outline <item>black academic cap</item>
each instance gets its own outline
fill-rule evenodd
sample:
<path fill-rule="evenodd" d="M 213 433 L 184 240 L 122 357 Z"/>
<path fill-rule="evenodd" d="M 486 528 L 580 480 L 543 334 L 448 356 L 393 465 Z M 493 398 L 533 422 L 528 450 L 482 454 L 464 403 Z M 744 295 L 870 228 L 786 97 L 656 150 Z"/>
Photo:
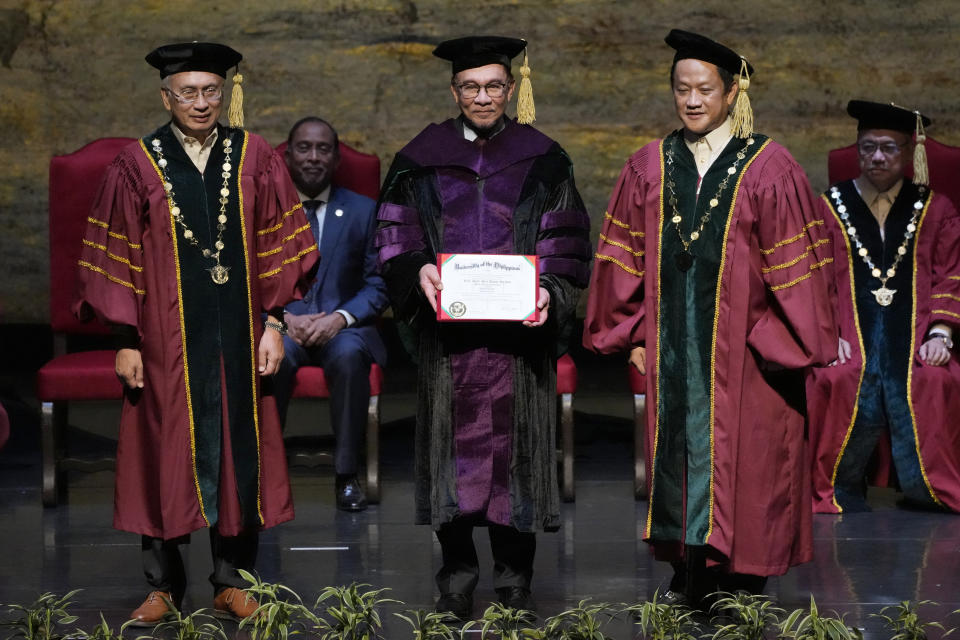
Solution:
<path fill-rule="evenodd" d="M 470 36 L 441 42 L 433 51 L 433 56 L 452 62 L 452 70 L 454 74 L 464 70 L 492 64 L 502 64 L 509 70 L 511 66 L 511 59 L 524 50 L 527 44 L 523 39 L 498 36 Z"/>
<path fill-rule="evenodd" d="M 913 134 L 917 127 L 917 119 L 919 115 L 924 127 L 929 126 L 932 121 L 918 112 L 909 110 L 898 106 L 892 103 L 882 103 L 860 100 L 851 100 L 846 107 L 849 115 L 858 121 L 858 130 L 873 129 L 886 129 Z"/>
<path fill-rule="evenodd" d="M 752 65 L 731 49 L 702 35 L 678 29 L 672 29 L 665 38 L 665 42 L 676 51 L 674 63 L 680 60 L 691 58 L 711 63 L 729 72 L 736 77 L 740 75 L 741 69 L 741 61 L 746 62 L 748 74 L 752 76 L 754 72 Z"/>
<path fill-rule="evenodd" d="M 161 71 L 161 79 L 179 72 L 199 71 L 213 73 L 226 79 L 229 68 L 237 65 L 242 59 L 242 55 L 230 47 L 217 43 L 194 42 L 163 45 L 157 48 L 145 57 L 146 62 Z"/>

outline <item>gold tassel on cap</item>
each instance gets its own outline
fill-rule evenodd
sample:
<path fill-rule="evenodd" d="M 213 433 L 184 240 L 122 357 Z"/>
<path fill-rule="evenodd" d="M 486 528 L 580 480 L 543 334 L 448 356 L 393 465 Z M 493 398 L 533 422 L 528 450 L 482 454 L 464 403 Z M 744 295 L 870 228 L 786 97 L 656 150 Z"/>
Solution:
<path fill-rule="evenodd" d="M 525 50 L 523 64 L 520 69 L 521 79 L 518 95 L 517 110 L 517 122 L 520 124 L 532 124 L 536 118 L 535 106 L 532 91 L 532 84 L 530 80 L 530 75 L 531 71 L 528 62 L 528 57 Z"/>
<path fill-rule="evenodd" d="M 233 79 L 233 83 L 231 101 L 228 111 L 229 126 L 236 128 L 243 128 L 244 124 L 243 103 L 243 93 L 242 84 L 243 78 L 239 71 L 238 66 Z"/>
<path fill-rule="evenodd" d="M 754 121 L 752 108 L 749 97 L 747 93 L 750 83 L 749 73 L 746 60 L 741 56 L 741 68 L 738 81 L 739 89 L 732 114 L 733 121 L 732 126 L 733 136 L 743 138 L 749 138 L 753 132 Z"/>
<path fill-rule="evenodd" d="M 929 171 L 927 157 L 924 144 L 926 139 L 922 120 L 922 116 L 919 111 L 913 111 L 916 115 L 916 125 L 915 144 L 913 162 L 914 172 L 913 183 L 920 185 L 929 186 Z"/>

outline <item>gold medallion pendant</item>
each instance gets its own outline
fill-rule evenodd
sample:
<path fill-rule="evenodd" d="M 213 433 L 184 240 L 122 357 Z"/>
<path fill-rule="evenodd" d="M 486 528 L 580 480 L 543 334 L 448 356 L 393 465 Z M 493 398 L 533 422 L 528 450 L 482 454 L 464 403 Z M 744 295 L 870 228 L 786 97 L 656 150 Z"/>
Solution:
<path fill-rule="evenodd" d="M 887 288 L 884 283 L 879 289 L 872 291 L 878 304 L 882 306 L 888 306 L 892 303 L 894 295 L 897 291 Z"/>
<path fill-rule="evenodd" d="M 218 264 L 209 269 L 213 282 L 219 285 L 221 285 L 227 282 L 229 278 L 229 273 L 228 275 L 229 268 Z"/>

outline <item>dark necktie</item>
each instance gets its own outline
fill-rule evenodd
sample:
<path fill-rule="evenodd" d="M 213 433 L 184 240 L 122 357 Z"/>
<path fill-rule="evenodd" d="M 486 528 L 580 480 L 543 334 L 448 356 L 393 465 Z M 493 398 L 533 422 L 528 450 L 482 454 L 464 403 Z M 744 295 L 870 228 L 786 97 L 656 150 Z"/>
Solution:
<path fill-rule="evenodd" d="M 318 218 L 316 214 L 318 209 L 324 202 L 320 200 L 307 200 L 302 203 L 306 215 L 310 224 L 315 240 L 319 246 L 321 231 Z"/>

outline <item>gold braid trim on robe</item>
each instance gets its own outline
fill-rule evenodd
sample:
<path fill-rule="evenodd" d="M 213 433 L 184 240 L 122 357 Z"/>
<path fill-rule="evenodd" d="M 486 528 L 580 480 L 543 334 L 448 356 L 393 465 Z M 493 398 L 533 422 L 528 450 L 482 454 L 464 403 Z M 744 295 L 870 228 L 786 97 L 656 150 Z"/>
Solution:
<path fill-rule="evenodd" d="M 608 212 L 605 212 L 604 216 L 606 220 L 609 220 L 613 224 L 619 227 L 629 231 L 630 235 L 636 237 L 645 237 L 645 233 L 638 231 L 632 231 L 630 225 L 615 218 Z"/>
<path fill-rule="evenodd" d="M 146 291 L 138 288 L 132 283 L 118 278 L 108 273 L 102 269 L 86 261 L 80 260 L 77 265 L 99 274 L 105 277 L 112 282 L 129 288 L 139 295 L 145 295 Z"/>
<path fill-rule="evenodd" d="M 783 263 L 767 267 L 763 267 L 761 270 L 764 274 L 796 265 L 803 260 L 812 256 L 812 252 L 818 247 L 830 242 L 829 238 L 823 238 L 809 245 L 803 253 L 791 260 Z"/>
<path fill-rule="evenodd" d="M 296 210 L 302 208 L 302 204 L 298 202 L 293 208 L 282 215 L 279 223 L 267 228 L 261 229 L 256 232 L 258 236 L 266 235 L 277 231 L 283 227 L 287 218 L 293 215 Z"/>
<path fill-rule="evenodd" d="M 270 277 L 280 273 L 285 265 L 291 264 L 300 260 L 306 255 L 318 248 L 315 242 L 314 244 L 302 250 L 296 255 L 286 259 L 281 264 L 281 266 L 261 274 L 258 277 L 262 279 Z M 264 252 L 266 253 L 263 255 L 271 255 L 277 251 Z"/>
<path fill-rule="evenodd" d="M 98 250 L 106 254 L 108 258 L 126 265 L 131 269 L 138 272 L 143 272 L 143 267 L 132 264 L 130 260 L 112 253 L 108 249 L 105 245 L 99 244 L 83 238 L 83 244 L 90 247 Z"/>
<path fill-rule="evenodd" d="M 942 502 L 935 492 L 930 480 L 920 447 L 921 440 L 918 432 L 916 412 L 914 405 L 913 392 L 914 356 L 917 352 L 917 331 L 911 331 L 910 351 L 907 355 L 907 392 L 906 396 L 913 429 L 914 447 L 924 484 L 930 496 L 937 505 L 943 506 Z M 912 289 L 915 293 L 918 289 L 917 284 L 918 261 L 917 240 L 923 229 L 932 199 L 932 192 L 927 198 L 916 224 L 914 247 L 912 254 Z M 917 318 L 918 296 L 913 294 L 910 327 L 917 327 Z M 950 311 L 933 309 L 930 316 L 934 316 L 939 313 L 960 316 Z"/>
<path fill-rule="evenodd" d="M 820 226 L 824 225 L 824 220 L 818 219 L 811 222 L 804 226 L 800 232 L 796 235 L 777 242 L 772 248 L 760 250 L 762 254 L 767 255 L 774 253 L 777 249 L 788 245 L 801 239 L 807 235 L 807 231 L 815 226 Z"/>
<path fill-rule="evenodd" d="M 643 250 L 635 250 L 623 243 L 608 238 L 605 234 L 601 233 L 599 236 L 600 240 L 605 243 L 619 248 L 637 257 L 641 257 L 645 254 Z"/>
<path fill-rule="evenodd" d="M 173 201 L 168 194 L 166 200 L 169 216 L 171 246 L 177 285 L 177 302 L 184 377 L 184 393 L 187 403 L 187 413 L 189 425 L 189 429 L 191 460 L 191 471 L 198 502 L 198 506 L 201 516 L 209 528 L 210 522 L 207 516 L 199 478 L 197 471 L 196 435 L 192 395 L 190 391 L 190 372 L 187 354 L 186 330 L 183 307 L 182 278 L 176 229 L 176 220 L 172 213 Z M 162 172 L 141 138 L 139 144 L 143 153 L 148 159 L 162 185 L 165 180 Z"/>
<path fill-rule="evenodd" d="M 777 285 L 768 285 L 769 291 L 777 291 L 791 287 L 811 277 L 812 276 L 812 272 L 823 267 L 824 266 L 833 262 L 833 258 L 826 258 L 810 266 L 808 272 L 801 276 L 785 283 Z"/>

